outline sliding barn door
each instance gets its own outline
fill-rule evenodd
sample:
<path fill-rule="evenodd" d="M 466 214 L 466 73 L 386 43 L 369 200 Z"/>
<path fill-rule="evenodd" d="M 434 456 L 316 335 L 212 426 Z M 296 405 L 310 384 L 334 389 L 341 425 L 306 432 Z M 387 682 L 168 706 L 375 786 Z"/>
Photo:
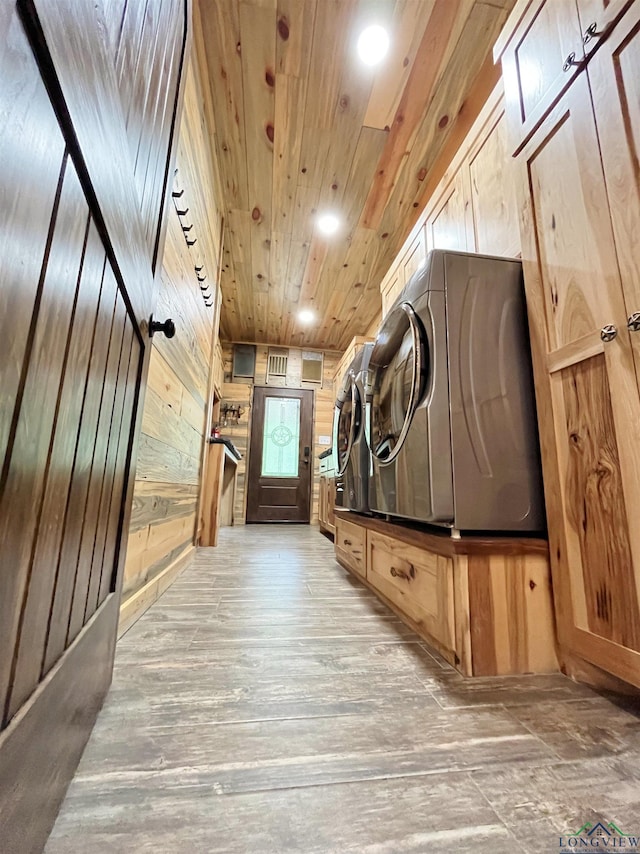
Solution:
<path fill-rule="evenodd" d="M 154 276 L 160 253 L 187 31 L 185 0 L 58 0 L 2 1 L 0 16 L 0 462 L 0 849 L 25 853 L 41 850 L 110 682 L 132 474 L 137 418 L 149 355 L 148 321 L 155 303 Z"/>

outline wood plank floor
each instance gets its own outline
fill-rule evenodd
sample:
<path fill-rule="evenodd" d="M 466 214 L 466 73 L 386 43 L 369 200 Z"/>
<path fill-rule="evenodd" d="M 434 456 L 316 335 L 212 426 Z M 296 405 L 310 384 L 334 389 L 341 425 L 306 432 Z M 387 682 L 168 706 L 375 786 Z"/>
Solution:
<path fill-rule="evenodd" d="M 473 852 L 558 851 L 558 835 L 579 828 L 588 820 L 613 821 L 627 833 L 640 833 L 640 723 L 632 712 L 560 676 L 466 680 L 458 675 L 364 588 L 333 561 L 333 546 L 312 527 L 251 526 L 223 529 L 218 549 L 201 549 L 194 564 L 122 639 L 118 648 L 113 685 L 46 849 L 47 854 L 223 852 L 229 854 L 300 852 L 394 854 L 437 851 Z"/>

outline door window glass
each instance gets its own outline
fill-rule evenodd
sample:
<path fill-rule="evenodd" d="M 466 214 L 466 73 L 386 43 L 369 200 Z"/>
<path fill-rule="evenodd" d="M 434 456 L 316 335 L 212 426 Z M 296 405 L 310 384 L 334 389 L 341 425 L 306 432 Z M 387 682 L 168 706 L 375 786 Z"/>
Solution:
<path fill-rule="evenodd" d="M 300 425 L 300 400 L 296 398 L 266 397 L 265 402 L 262 463 L 261 477 L 285 477 L 293 478 L 298 477 Z"/>

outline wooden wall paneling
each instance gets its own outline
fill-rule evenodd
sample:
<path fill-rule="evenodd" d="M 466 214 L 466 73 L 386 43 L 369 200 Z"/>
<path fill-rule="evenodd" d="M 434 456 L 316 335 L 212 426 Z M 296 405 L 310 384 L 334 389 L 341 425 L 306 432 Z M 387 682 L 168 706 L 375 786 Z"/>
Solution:
<path fill-rule="evenodd" d="M 136 479 L 156 482 L 165 484 L 170 483 L 197 485 L 199 477 L 199 460 L 184 453 L 154 438 L 142 435 L 139 442 L 138 451 L 138 463 L 136 471 Z"/>
<path fill-rule="evenodd" d="M 170 144 L 175 125 L 178 89 L 184 57 L 180 48 L 185 38 L 185 22 L 184 2 L 173 1 L 171 15 L 165 15 L 165 51 L 161 67 L 156 57 L 156 95 L 152 110 L 152 120 L 148 125 L 153 128 L 147 147 L 147 158 L 143 158 L 140 165 L 144 170 L 144 185 L 141 200 L 141 211 L 146 230 L 147 241 L 153 250 L 154 268 L 157 261 L 157 243 L 165 219 L 164 208 L 172 188 L 173 176 L 169 174 Z"/>
<path fill-rule="evenodd" d="M 0 501 L 0 540 L 3 544 L 3 564 L 9 569 L 0 575 L 0 621 L 3 649 L 14 651 L 25 592 L 27 588 L 33 547 L 43 503 L 50 456 L 51 439 L 58 413 L 59 389 L 64 377 L 77 290 L 88 224 L 88 211 L 75 170 L 67 159 L 55 224 L 34 320 L 35 327 L 24 367 L 24 389 L 13 413 L 12 439 L 3 468 L 3 489 Z M 12 680 L 12 657 L 6 653 L 0 657 L 0 706 L 3 710 L 3 725 L 7 722 L 9 693 Z"/>
<path fill-rule="evenodd" d="M 173 550 L 167 558 L 159 563 L 167 563 L 164 567 L 158 568 L 150 580 L 130 594 L 125 592 L 120 609 L 118 627 L 118 639 L 120 639 L 137 620 L 162 594 L 191 563 L 196 553 L 196 547 L 189 543 L 183 549 Z"/>
<path fill-rule="evenodd" d="M 148 481 L 136 481 L 129 532 L 133 533 L 151 523 L 158 523 L 177 517 L 195 514 L 197 501 L 198 487 L 193 484 L 171 484 Z"/>
<path fill-rule="evenodd" d="M 41 283 L 40 274 L 46 263 L 45 256 L 53 232 L 50 228 L 58 199 L 64 143 L 53 111 L 46 109 L 47 94 L 37 69 L 25 61 L 25 53 L 29 50 L 23 30 L 17 17 L 7 9 L 0 13 L 0 39 L 4 49 L 0 53 L 0 75 L 6 97 L 3 101 L 4 118 L 0 128 L 0 162 L 12 164 L 3 176 L 3 203 L 0 207 L 0 231 L 6 246 L 17 246 L 23 242 L 23 230 L 27 222 L 33 248 L 21 253 L 21 263 L 12 265 L 0 264 L 0 339 L 2 350 L 2 380 L 0 426 L 0 458 L 5 460 L 11 429 L 11 416 L 20 388 L 21 377 L 29 344 L 32 309 Z M 28 147 L 24 145 L 25 138 L 31 142 Z"/>
<path fill-rule="evenodd" d="M 154 574 L 167 566 L 188 546 L 193 545 L 194 527 L 194 518 L 182 517 L 161 524 L 151 525 L 130 536 L 128 540 L 126 569 L 123 588 L 127 593 L 147 582 Z"/>
<path fill-rule="evenodd" d="M 116 397 L 123 340 L 126 323 L 126 309 L 118 293 L 113 319 L 105 377 L 102 391 L 92 456 L 91 471 L 84 510 L 72 604 L 68 623 L 67 644 L 76 636 L 84 624 L 88 592 L 91 575 L 94 548 L 101 520 L 98 515 L 104 478 L 113 410 Z M 114 276 L 112 271 L 108 265 L 104 278 Z"/>
<path fill-rule="evenodd" d="M 199 429 L 195 429 L 184 417 L 182 413 L 182 400 L 181 407 L 177 412 L 168 404 L 153 390 L 148 390 L 145 397 L 145 401 L 142 430 L 145 434 L 178 448 L 196 459 L 200 454 L 202 437 L 204 429 L 204 420 L 202 409 L 198 409 L 201 415 Z"/>
<path fill-rule="evenodd" d="M 115 280 L 112 275 L 106 275 L 106 268 L 103 274 L 94 332 L 91 344 L 91 356 L 86 383 L 83 393 L 83 405 L 73 465 L 72 479 L 64 513 L 64 532 L 56 563 L 56 582 L 43 668 L 43 674 L 48 671 L 65 649 L 70 616 L 75 586 L 85 510 L 91 480 L 92 464 L 104 385 L 117 295 Z"/>
<path fill-rule="evenodd" d="M 51 448 L 43 498 L 33 542 L 28 584 L 19 624 L 13 685 L 11 690 L 9 717 L 13 715 L 35 688 L 40 679 L 47 638 L 47 633 L 59 568 L 52 555 L 59 556 L 65 530 L 65 512 L 73 477 L 82 414 L 97 316 L 95 294 L 99 293 L 104 273 L 105 251 L 94 224 L 91 224 L 85 248 L 68 350 Z"/>

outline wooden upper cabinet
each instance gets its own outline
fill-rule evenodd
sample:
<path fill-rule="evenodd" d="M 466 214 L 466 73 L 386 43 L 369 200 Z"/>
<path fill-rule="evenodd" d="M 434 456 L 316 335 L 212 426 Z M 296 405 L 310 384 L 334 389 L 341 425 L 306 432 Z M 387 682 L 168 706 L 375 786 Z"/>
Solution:
<path fill-rule="evenodd" d="M 602 41 L 607 37 L 612 27 L 624 12 L 626 8 L 630 6 L 633 0 L 576 0 L 580 19 L 585 53 L 589 55 L 597 49 Z"/>
<path fill-rule="evenodd" d="M 504 112 L 500 112 L 486 136 L 482 137 L 470 152 L 469 163 L 472 207 L 476 252 L 507 257 L 517 257 L 520 253 L 520 238 L 513 180 L 513 162 L 508 151 L 506 120 Z"/>
<path fill-rule="evenodd" d="M 571 0 L 538 0 L 531 4 L 522 18 L 502 57 L 506 100 L 508 107 L 511 149 L 515 150 L 525 141 L 583 66 L 584 54 L 581 27 L 575 3 Z"/>
<path fill-rule="evenodd" d="M 467 221 L 470 193 L 466 184 L 467 172 L 461 168 L 457 173 L 443 194 L 439 203 L 427 223 L 428 249 L 448 249 L 462 251 L 474 251 L 473 237 L 470 233 Z"/>
<path fill-rule="evenodd" d="M 640 172 L 637 165 L 640 160 L 640 4 L 636 3 L 595 56 L 589 66 L 589 76 L 615 237 L 618 260 L 622 281 L 627 319 L 630 324 L 637 374 L 640 379 L 640 331 L 636 328 L 640 323 Z"/>
<path fill-rule="evenodd" d="M 424 264 L 426 256 L 425 230 L 421 228 L 415 238 L 411 243 L 402 257 L 400 263 L 402 270 L 403 286 L 406 285 L 414 273 Z"/>

